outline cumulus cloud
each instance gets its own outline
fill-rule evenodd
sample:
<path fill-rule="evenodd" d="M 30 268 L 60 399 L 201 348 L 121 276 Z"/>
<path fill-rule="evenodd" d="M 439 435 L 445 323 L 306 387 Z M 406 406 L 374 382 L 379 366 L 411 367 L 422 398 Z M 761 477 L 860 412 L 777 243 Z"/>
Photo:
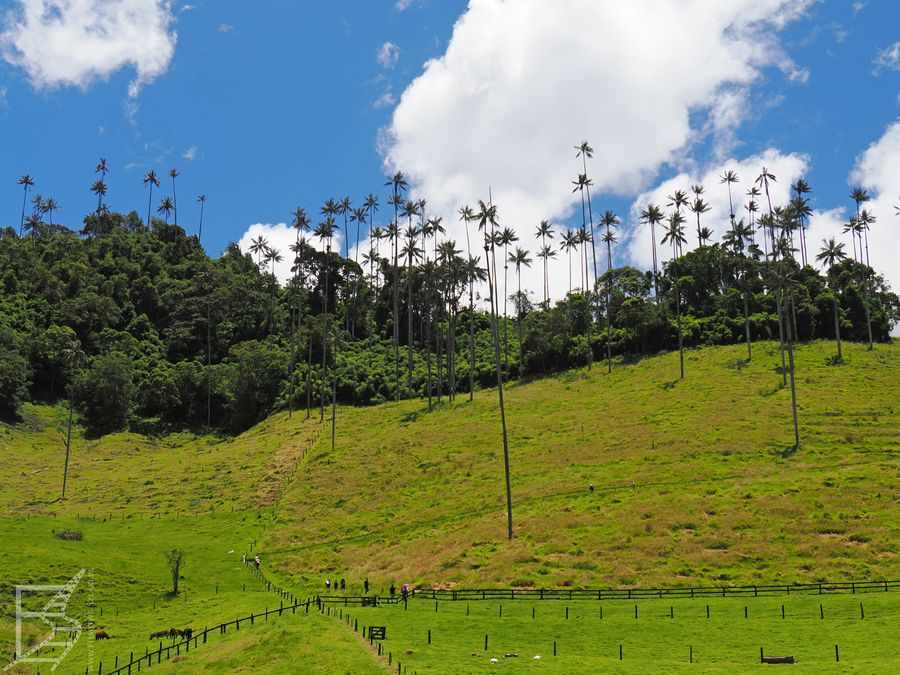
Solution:
<path fill-rule="evenodd" d="M 291 268 L 293 261 L 293 255 L 288 247 L 296 241 L 297 231 L 282 221 L 276 224 L 264 223 L 257 223 L 250 225 L 237 244 L 243 253 L 249 253 L 253 240 L 261 236 L 267 240 L 269 247 L 280 252 L 283 258 L 283 262 L 275 264 L 275 275 L 281 284 L 285 284 L 291 276 Z M 341 231 L 337 231 L 332 243 L 332 250 L 336 251 L 341 250 L 343 238 Z M 310 244 L 319 248 L 318 240 L 309 240 Z M 255 254 L 252 259 L 258 260 Z"/>
<path fill-rule="evenodd" d="M 668 197 L 678 190 L 684 190 L 692 198 L 691 185 L 704 185 L 703 199 L 711 206 L 709 212 L 701 215 L 701 226 L 713 230 L 712 242 L 719 241 L 730 225 L 729 197 L 728 188 L 720 179 L 725 170 L 733 170 L 740 181 L 732 186 L 732 197 L 736 219 L 744 218 L 749 223 L 749 216 L 744 207 L 748 200 L 746 193 L 752 186 L 764 167 L 777 178 L 774 182 L 770 182 L 769 191 L 773 206 L 782 205 L 788 201 L 790 184 L 806 174 L 809 162 L 807 156 L 793 153 L 785 155 L 773 148 L 762 153 L 738 160 L 731 159 L 704 171 L 691 174 L 682 173 L 657 185 L 636 198 L 627 217 L 622 249 L 627 260 L 641 269 L 652 269 L 652 251 L 651 234 L 648 227 L 640 224 L 640 212 L 650 204 L 657 204 L 667 214 L 672 210 L 665 205 L 671 201 Z M 687 243 L 683 250 L 697 248 L 696 215 L 685 210 Z M 665 246 L 658 249 L 660 260 L 671 258 L 671 250 Z M 768 205 L 764 194 L 757 199 L 760 211 L 767 210 Z M 662 237 L 657 228 L 657 245 Z"/>
<path fill-rule="evenodd" d="M 391 123 L 379 137 L 387 171 L 399 169 L 409 174 L 416 192 L 427 198 L 435 212 L 448 217 L 461 204 L 487 198 L 489 185 L 504 222 L 529 239 L 538 220 L 565 218 L 577 204 L 570 183 L 582 169 L 572 147 L 586 138 L 596 150 L 588 165 L 595 193 L 633 194 L 645 188 L 664 164 L 678 165 L 690 156 L 690 145 L 711 131 L 719 155 L 725 157 L 739 142 L 733 130 L 743 121 L 745 96 L 765 68 L 776 68 L 795 81 L 804 80 L 803 69 L 794 64 L 778 43 L 778 30 L 801 15 L 811 3 L 782 0 L 736 0 L 727 3 L 692 0 L 676 3 L 640 1 L 617 3 L 576 0 L 569 2 L 473 0 L 456 25 L 444 55 L 425 64 L 425 71 L 403 92 Z M 450 234 L 460 240 L 464 235 L 458 223 Z"/>
<path fill-rule="evenodd" d="M 142 86 L 152 81 L 167 70 L 174 53 L 177 36 L 171 28 L 174 19 L 170 0 L 17 0 L 18 8 L 5 14 L 3 29 L 0 39 L 0 51 L 7 62 L 23 69 L 34 87 L 42 89 L 63 86 L 86 88 L 98 80 L 104 80 L 121 68 L 132 67 L 136 75 L 129 88 L 129 97 L 134 98 Z"/>
<path fill-rule="evenodd" d="M 198 155 L 198 149 L 195 145 L 191 145 L 187 150 L 182 153 L 182 157 L 189 161 L 195 160 Z"/>
<path fill-rule="evenodd" d="M 386 69 L 392 69 L 396 64 L 399 58 L 399 47 L 395 44 L 389 41 L 382 44 L 377 51 L 376 57 L 379 64 Z"/>

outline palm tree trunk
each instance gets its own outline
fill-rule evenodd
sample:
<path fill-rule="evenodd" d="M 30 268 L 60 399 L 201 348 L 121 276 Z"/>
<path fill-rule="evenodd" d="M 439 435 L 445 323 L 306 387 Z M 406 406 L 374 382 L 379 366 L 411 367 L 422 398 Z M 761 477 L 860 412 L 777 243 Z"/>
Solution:
<path fill-rule="evenodd" d="M 868 296 L 868 278 L 864 282 L 863 294 L 867 325 L 868 345 L 868 349 L 871 351 L 874 347 L 871 322 L 870 310 Z"/>
<path fill-rule="evenodd" d="M 503 315 L 503 351 L 504 373 L 505 380 L 508 381 L 508 301 L 508 247 L 504 246 L 504 292 Z"/>
<path fill-rule="evenodd" d="M 837 360 L 842 362 L 842 349 L 840 333 L 839 311 L 837 299 L 837 295 L 835 294 L 833 303 L 834 309 L 834 318 L 837 348 Z"/>
<path fill-rule="evenodd" d="M 395 397 L 398 402 L 400 399 L 400 373 L 399 350 L 399 281 L 398 250 L 399 228 L 394 237 L 394 242 L 393 261 L 394 265 L 393 294 L 393 329 L 395 360 L 395 382 L 396 388 Z"/>
<path fill-rule="evenodd" d="M 296 344 L 295 342 L 297 318 L 295 316 L 296 308 L 292 308 L 291 315 L 291 351 L 289 373 L 289 417 L 291 419 L 294 405 L 294 377 L 296 358 Z"/>
<path fill-rule="evenodd" d="M 24 224 L 24 216 L 26 207 L 27 199 L 28 186 L 26 184 L 23 190 L 23 199 L 21 216 L 20 225 L 19 236 L 21 237 L 23 232 Z"/>
<path fill-rule="evenodd" d="M 150 228 L 150 223 L 152 203 L 152 182 L 149 187 L 148 210 L 147 227 Z"/>
<path fill-rule="evenodd" d="M 794 450 L 799 450 L 800 446 L 800 442 L 798 420 L 798 413 L 795 380 L 795 369 L 793 347 L 793 336 L 790 324 L 788 324 L 787 347 L 789 363 L 790 383 L 794 432 L 795 439 Z"/>
<path fill-rule="evenodd" d="M 470 280 L 469 287 L 469 297 L 470 301 L 469 306 L 470 313 L 469 318 L 470 348 L 469 388 L 469 402 L 473 401 L 474 395 L 474 374 L 476 361 L 475 348 L 474 321 L 474 282 Z"/>
<path fill-rule="evenodd" d="M 782 366 L 782 386 L 787 385 L 787 376 L 785 358 L 784 318 L 783 313 L 781 291 L 776 289 L 776 303 L 779 332 L 780 347 Z"/>
<path fill-rule="evenodd" d="M 331 449 L 333 453 L 335 448 L 336 430 L 336 400 L 337 378 L 337 340 L 335 340 L 335 344 L 333 348 L 333 367 L 332 390 L 332 405 L 331 428 Z"/>
<path fill-rule="evenodd" d="M 608 373 L 611 373 L 611 289 L 611 243 L 607 239 L 608 259 L 608 267 L 606 289 L 606 309 L 607 355 Z"/>
<path fill-rule="evenodd" d="M 511 540 L 513 536 L 511 489 L 508 442 L 503 391 L 503 382 L 501 364 L 500 344 L 495 297 L 495 285 L 493 276 L 490 269 L 492 267 L 496 268 L 495 259 L 488 261 L 488 269 L 489 292 L 491 308 L 492 340 L 494 344 L 495 362 L 498 387 L 499 406 L 500 410 L 504 456 L 505 481 L 507 502 L 507 513 L 508 539 Z M 493 245 L 491 251 L 493 256 Z"/>
<path fill-rule="evenodd" d="M 426 387 L 428 402 L 428 410 L 432 411 L 432 363 L 431 340 L 431 314 L 426 302 L 426 366 L 427 372 Z"/>
<path fill-rule="evenodd" d="M 749 317 L 749 300 L 747 291 L 745 287 L 743 295 L 744 314 L 745 324 L 745 335 L 748 352 L 748 363 L 752 358 L 752 350 Z"/>
<path fill-rule="evenodd" d="M 517 322 L 519 346 L 519 370 L 518 375 L 520 382 L 523 380 L 523 347 L 522 324 L 522 320 L 521 313 L 517 307 Z M 518 300 L 520 304 L 522 302 L 521 279 L 521 273 L 519 270 L 518 275 Z"/>
<path fill-rule="evenodd" d="M 324 311 L 323 316 L 322 349 L 323 349 L 322 357 L 321 375 L 320 394 L 320 422 L 324 422 L 325 395 L 327 358 L 328 315 L 329 268 L 330 246 L 325 258 L 325 288 L 323 302 Z"/>
<path fill-rule="evenodd" d="M 68 416 L 66 440 L 66 452 L 64 466 L 64 473 L 61 498 L 64 498 L 67 484 L 67 473 L 70 454 L 71 430 L 72 425 L 73 409 L 71 398 L 70 395 L 68 409 Z"/>
<path fill-rule="evenodd" d="M 207 363 L 207 432 L 211 427 L 211 314 L 210 287 L 208 284 L 207 289 Z"/>
<path fill-rule="evenodd" d="M 311 418 L 311 407 L 312 385 L 311 377 L 312 371 L 313 343 L 311 331 L 308 337 L 308 361 L 306 375 L 306 419 Z"/>
<path fill-rule="evenodd" d="M 659 301 L 658 288 L 658 274 L 657 249 L 655 235 L 655 224 L 651 221 L 651 235 L 652 245 L 653 271 L 654 295 L 657 305 Z"/>
<path fill-rule="evenodd" d="M 413 312 L 412 299 L 412 257 L 410 257 L 407 269 L 407 290 L 408 340 L 408 353 L 407 368 L 408 372 L 407 383 L 410 394 L 412 394 L 413 386 L 412 374 L 413 370 L 413 329 L 412 316 Z"/>

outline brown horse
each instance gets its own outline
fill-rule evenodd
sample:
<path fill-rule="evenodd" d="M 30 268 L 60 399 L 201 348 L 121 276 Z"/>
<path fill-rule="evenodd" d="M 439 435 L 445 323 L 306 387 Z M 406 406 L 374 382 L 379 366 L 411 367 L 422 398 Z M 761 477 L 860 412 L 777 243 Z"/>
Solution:
<path fill-rule="evenodd" d="M 110 639 L 110 637 L 106 631 L 100 630 L 95 633 L 95 640 L 108 639 L 106 640 Z"/>

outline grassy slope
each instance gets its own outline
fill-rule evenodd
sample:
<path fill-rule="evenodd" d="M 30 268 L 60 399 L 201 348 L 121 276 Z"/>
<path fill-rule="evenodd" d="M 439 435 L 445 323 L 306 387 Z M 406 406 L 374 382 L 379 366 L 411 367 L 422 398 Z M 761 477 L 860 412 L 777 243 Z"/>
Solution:
<path fill-rule="evenodd" d="M 341 412 L 337 450 L 332 453 L 324 433 L 293 482 L 261 548 L 287 584 L 321 583 L 325 575 L 347 576 L 357 582 L 367 575 L 382 586 L 394 582 L 482 585 L 506 584 L 553 586 L 743 583 L 900 577 L 897 550 L 900 528 L 896 489 L 900 475 L 900 345 L 880 346 L 873 352 L 848 344 L 846 365 L 828 366 L 833 344 L 820 342 L 797 349 L 798 392 L 803 446 L 799 453 L 787 452 L 792 438 L 789 391 L 779 387 L 777 345 L 757 344 L 751 364 L 740 362 L 746 351 L 739 346 L 688 352 L 686 381 L 677 382 L 677 354 L 662 355 L 606 373 L 602 365 L 507 389 L 507 399 L 516 537 L 506 542 L 502 455 L 495 392 L 478 393 L 473 405 L 464 400 L 427 414 L 420 400 Z"/>
<path fill-rule="evenodd" d="M 826 366 L 830 343 L 802 346 L 797 356 L 804 448 L 794 456 L 784 452 L 790 441 L 789 397 L 778 386 L 776 347 L 757 344 L 755 362 L 744 366 L 740 347 L 689 352 L 687 381 L 677 383 L 677 355 L 665 355 L 615 369 L 570 373 L 507 390 L 517 539 L 506 543 L 502 460 L 494 391 L 426 414 L 421 401 L 339 411 L 338 448 L 333 454 L 323 433 L 288 484 L 286 480 L 319 429 L 317 422 L 277 415 L 234 441 L 184 435 L 157 441 L 127 434 L 74 442 L 68 498 L 57 502 L 65 411 L 30 407 L 25 425 L 0 428 L 0 537 L 12 544 L 0 564 L 4 601 L 12 583 L 64 581 L 82 566 L 93 570 L 99 627 L 109 629 L 115 640 L 94 644 L 94 663 L 144 650 L 151 629 L 210 623 L 277 604 L 235 560 L 272 518 L 261 547 L 267 572 L 300 596 L 319 589 L 324 576 L 345 577 L 354 591 L 368 575 L 377 591 L 393 581 L 475 585 L 685 584 L 898 576 L 897 446 L 900 439 L 900 346 L 881 346 L 873 353 L 849 344 L 847 365 Z M 162 669 L 203 669 L 209 672 L 378 672 L 380 666 L 341 623 L 311 614 L 226 636 Z M 487 620 L 471 630 L 442 615 L 427 622 L 437 631 L 460 634 L 445 654 L 421 647 L 424 614 L 378 617 L 388 623 L 394 646 L 422 669 L 472 670 L 471 641 L 484 626 L 526 638 L 517 644 L 547 653 L 544 636 L 559 635 L 562 644 L 597 629 L 571 624 L 529 626 Z M 718 640 L 687 626 L 672 632 L 662 623 L 615 629 L 602 639 L 640 647 L 647 629 L 675 650 L 685 640 L 710 650 Z M 162 551 L 176 545 L 188 550 L 183 596 L 169 601 Z M 0 657 L 9 657 L 12 627 L 5 603 L 0 622 Z M 66 526 L 84 530 L 84 543 L 60 542 L 51 533 Z M 768 643 L 817 630 L 791 623 Z M 765 636 L 764 626 L 732 636 L 741 646 Z M 849 651 L 866 642 L 865 633 L 841 629 Z M 85 640 L 66 664 L 84 663 L 88 646 Z M 616 665 L 599 651 L 597 668 Z M 565 672 L 574 662 L 562 661 L 549 668 Z M 879 635 L 884 626 L 871 621 L 865 629 Z M 884 614 L 898 611 L 890 593 Z"/>

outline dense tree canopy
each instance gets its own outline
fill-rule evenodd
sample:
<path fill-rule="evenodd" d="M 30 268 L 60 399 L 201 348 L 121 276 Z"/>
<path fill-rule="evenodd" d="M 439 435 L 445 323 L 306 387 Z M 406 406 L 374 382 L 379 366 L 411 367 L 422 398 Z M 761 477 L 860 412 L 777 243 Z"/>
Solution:
<path fill-rule="evenodd" d="M 248 427 L 279 407 L 316 407 L 334 394 L 341 403 L 366 404 L 404 396 L 448 396 L 468 389 L 469 373 L 478 386 L 497 385 L 489 314 L 470 302 L 470 281 L 486 278 L 478 258 L 436 238 L 443 228 L 420 216 L 414 205 L 403 212 L 410 224 L 405 236 L 394 228 L 394 245 L 380 251 L 377 227 L 370 252 L 357 262 L 330 250 L 326 233 L 317 247 L 305 238 L 309 219 L 298 209 L 298 239 L 292 247 L 294 278 L 281 286 L 271 272 L 276 253 L 260 242 L 254 257 L 231 244 L 220 258 L 209 258 L 196 239 L 178 226 L 153 217 L 149 229 L 137 214 L 110 213 L 101 205 L 78 232 L 39 221 L 23 236 L 10 227 L 0 233 L 0 415 L 10 419 L 23 401 L 71 398 L 87 427 L 96 434 L 130 426 L 143 432 L 210 425 L 233 433 Z M 767 277 L 772 261 L 734 245 L 709 243 L 665 263 L 657 276 L 630 267 L 610 268 L 592 284 L 596 292 L 584 293 L 578 288 L 557 303 L 533 302 L 527 291 L 510 292 L 502 339 L 504 377 L 538 375 L 603 360 L 607 353 L 639 355 L 678 347 L 679 324 L 685 346 L 734 343 L 746 339 L 778 339 L 778 302 Z M 835 337 L 835 312 L 843 339 L 867 340 L 867 309 L 874 341 L 886 341 L 900 314 L 898 298 L 868 266 L 850 259 L 838 261 L 823 274 L 784 258 L 797 287 L 792 291 L 791 324 L 798 340 Z M 87 359 L 84 363 L 66 357 L 78 342 Z M 574 251 L 587 262 L 587 235 Z M 515 249 L 512 259 L 528 260 L 528 251 Z M 614 231 L 607 228 L 606 247 L 615 242 Z M 680 299 L 680 322 L 676 322 L 676 298 Z M 537 241 L 548 241 L 546 227 Z"/>

